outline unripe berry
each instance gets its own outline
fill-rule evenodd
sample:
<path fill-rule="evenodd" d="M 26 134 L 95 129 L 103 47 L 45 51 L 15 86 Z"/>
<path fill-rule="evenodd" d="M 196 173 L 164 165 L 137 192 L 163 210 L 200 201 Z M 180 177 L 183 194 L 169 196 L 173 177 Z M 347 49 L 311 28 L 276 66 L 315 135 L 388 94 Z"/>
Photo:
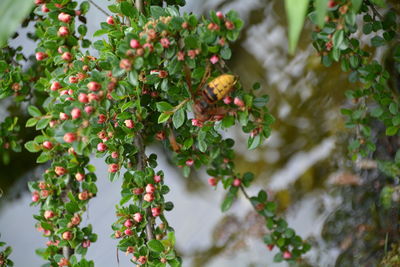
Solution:
<path fill-rule="evenodd" d="M 82 201 L 87 200 L 89 197 L 88 191 L 85 190 L 78 194 L 78 199 Z"/>
<path fill-rule="evenodd" d="M 37 61 L 41 61 L 45 59 L 45 57 L 46 59 L 48 55 L 46 53 L 42 52 L 37 52 L 35 55 Z"/>
<path fill-rule="evenodd" d="M 126 254 L 128 254 L 126 255 L 134 253 L 135 250 L 133 246 L 128 246 L 126 250 Z"/>
<path fill-rule="evenodd" d="M 329 0 L 328 5 L 329 8 L 334 8 L 336 6 L 336 2 L 333 0 Z"/>
<path fill-rule="evenodd" d="M 177 60 L 179 61 L 183 61 L 185 56 L 185 53 L 183 51 L 179 51 L 177 54 Z"/>
<path fill-rule="evenodd" d="M 49 10 L 46 5 L 47 4 L 43 4 L 41 7 L 41 11 L 44 13 L 48 13 L 49 11 Z"/>
<path fill-rule="evenodd" d="M 200 127 L 204 126 L 203 125 L 202 121 L 198 119 L 192 119 L 191 121 L 193 126 Z"/>
<path fill-rule="evenodd" d="M 71 61 L 72 59 L 72 54 L 69 52 L 64 52 L 61 57 L 62 57 L 63 60 L 67 61 Z"/>
<path fill-rule="evenodd" d="M 85 248 L 86 248 L 90 247 L 91 242 L 89 241 L 91 240 L 84 240 L 82 243 L 82 247 Z"/>
<path fill-rule="evenodd" d="M 70 264 L 67 258 L 61 258 L 59 262 L 56 264 L 60 267 L 65 266 L 69 266 Z"/>
<path fill-rule="evenodd" d="M 237 178 L 233 180 L 235 181 L 232 182 L 232 184 L 234 187 L 239 187 L 241 184 L 241 180 Z"/>
<path fill-rule="evenodd" d="M 99 101 L 100 99 L 99 95 L 93 93 L 89 93 L 88 96 L 89 103 L 90 102 L 95 101 Z"/>
<path fill-rule="evenodd" d="M 32 202 L 38 202 L 40 198 L 39 193 L 36 191 L 32 193 Z"/>
<path fill-rule="evenodd" d="M 154 217 L 156 217 L 160 215 L 161 213 L 161 208 L 159 207 L 155 207 L 151 209 L 152 215 Z"/>
<path fill-rule="evenodd" d="M 143 198 L 144 200 L 144 201 L 148 202 L 152 202 L 154 199 L 154 195 L 151 193 L 146 193 Z"/>
<path fill-rule="evenodd" d="M 93 81 L 92 81 L 88 83 L 87 86 L 90 91 L 97 91 L 101 89 L 101 84 L 97 82 Z"/>
<path fill-rule="evenodd" d="M 106 21 L 108 23 L 106 24 L 113 25 L 115 24 L 114 18 L 111 16 L 109 16 Z"/>
<path fill-rule="evenodd" d="M 132 188 L 132 193 L 136 195 L 139 195 L 143 194 L 144 190 L 143 188 L 134 188 L 133 190 Z"/>
<path fill-rule="evenodd" d="M 73 108 L 71 112 L 71 117 L 74 119 L 78 119 L 81 115 L 81 110 L 78 108 Z"/>
<path fill-rule="evenodd" d="M 132 230 L 128 228 L 129 229 L 127 229 L 123 232 L 128 236 L 129 236 L 133 235 L 133 231 Z"/>
<path fill-rule="evenodd" d="M 78 96 L 78 101 L 82 103 L 87 103 L 89 102 L 88 95 L 84 93 L 80 93 Z"/>
<path fill-rule="evenodd" d="M 283 258 L 285 259 L 289 259 L 293 256 L 292 255 L 289 251 L 285 251 L 284 253 L 283 251 Z"/>
<path fill-rule="evenodd" d="M 49 141 L 44 141 L 43 143 L 43 147 L 50 150 L 51 149 L 53 148 L 53 144 Z"/>
<path fill-rule="evenodd" d="M 104 114 L 100 114 L 98 117 L 98 123 L 101 124 L 105 122 L 106 120 L 106 116 Z"/>
<path fill-rule="evenodd" d="M 169 39 L 167 38 L 161 38 L 160 42 L 162 46 L 162 47 L 167 48 L 169 47 L 170 43 Z"/>
<path fill-rule="evenodd" d="M 133 217 L 134 221 L 140 223 L 143 219 L 143 217 L 141 213 L 135 213 Z"/>
<path fill-rule="evenodd" d="M 125 120 L 124 123 L 126 127 L 132 129 L 134 127 L 134 123 L 133 120 L 129 119 L 130 120 Z"/>
<path fill-rule="evenodd" d="M 66 113 L 62 112 L 60 112 L 59 116 L 60 120 L 68 120 L 69 118 L 69 117 Z"/>
<path fill-rule="evenodd" d="M 153 178 L 155 183 L 160 183 L 162 179 L 160 175 L 155 175 Z"/>
<path fill-rule="evenodd" d="M 192 159 L 188 159 L 185 163 L 186 165 L 190 167 L 191 166 L 194 164 L 194 160 Z"/>
<path fill-rule="evenodd" d="M 68 143 L 71 143 L 75 141 L 76 139 L 76 135 L 73 133 L 66 133 L 63 138 L 64 141 Z"/>
<path fill-rule="evenodd" d="M 116 237 L 114 238 L 118 238 L 122 237 L 122 233 L 118 230 L 117 230 L 114 235 Z"/>
<path fill-rule="evenodd" d="M 50 194 L 49 190 L 43 190 L 40 192 L 40 196 L 43 198 L 47 198 Z"/>
<path fill-rule="evenodd" d="M 154 49 L 153 44 L 149 43 L 145 43 L 143 46 L 144 50 L 146 48 L 148 48 L 151 53 L 153 50 Z"/>
<path fill-rule="evenodd" d="M 140 42 L 138 40 L 134 39 L 133 38 L 130 42 L 130 47 L 134 49 L 140 48 Z"/>
<path fill-rule="evenodd" d="M 75 179 L 80 182 L 82 182 L 85 178 L 85 174 L 81 173 L 76 173 L 75 175 Z"/>
<path fill-rule="evenodd" d="M 59 89 L 63 87 L 61 86 L 60 82 L 56 81 L 52 83 L 50 89 L 50 90 L 55 91 L 59 90 Z"/>
<path fill-rule="evenodd" d="M 63 26 L 61 26 L 58 31 L 58 35 L 62 37 L 64 37 L 68 35 L 69 33 L 69 29 L 67 27 Z"/>
<path fill-rule="evenodd" d="M 81 216 L 80 218 L 79 214 L 76 214 L 72 217 L 71 222 L 73 225 L 79 225 L 81 221 Z"/>
<path fill-rule="evenodd" d="M 91 106 L 86 106 L 84 109 L 87 114 L 91 114 L 93 112 L 94 108 Z"/>
<path fill-rule="evenodd" d="M 208 179 L 208 184 L 212 186 L 216 186 L 218 182 L 218 180 L 214 177 L 212 177 Z"/>
<path fill-rule="evenodd" d="M 63 167 L 59 166 L 56 166 L 54 172 L 55 170 L 55 172 L 57 176 L 61 176 L 65 174 L 66 174 L 67 170 Z"/>
<path fill-rule="evenodd" d="M 55 216 L 54 212 L 50 210 L 46 210 L 44 213 L 44 216 L 46 220 L 48 220 L 54 217 Z"/>
<path fill-rule="evenodd" d="M 125 70 L 127 71 L 131 70 L 132 66 L 132 64 L 130 60 L 128 59 L 121 59 L 120 64 L 119 63 L 120 68 Z"/>
<path fill-rule="evenodd" d="M 217 11 L 216 14 L 218 18 L 222 20 L 224 17 L 223 13 L 221 11 Z"/>
<path fill-rule="evenodd" d="M 73 236 L 72 233 L 73 232 L 67 231 L 62 234 L 62 238 L 65 240 L 71 240 Z"/>
<path fill-rule="evenodd" d="M 147 259 L 147 257 L 145 256 L 140 256 L 137 261 L 141 264 L 142 264 L 142 265 L 146 263 Z"/>
<path fill-rule="evenodd" d="M 78 77 L 74 76 L 70 76 L 69 79 L 69 83 L 78 83 L 79 80 Z"/>
<path fill-rule="evenodd" d="M 113 173 L 117 172 L 119 169 L 119 168 L 118 164 L 112 163 L 113 164 L 109 164 L 108 167 L 108 172 Z"/>
<path fill-rule="evenodd" d="M 68 13 L 61 12 L 58 16 L 58 20 L 65 23 L 69 23 L 71 20 L 71 15 L 67 14 Z"/>
<path fill-rule="evenodd" d="M 133 226 L 133 222 L 132 221 L 128 219 L 128 220 L 125 221 L 124 224 L 125 227 L 129 228 Z"/>
<path fill-rule="evenodd" d="M 156 190 L 154 185 L 152 184 L 147 184 L 146 189 L 145 187 L 146 193 L 154 193 L 155 191 Z"/>
<path fill-rule="evenodd" d="M 238 106 L 239 107 L 243 107 L 246 105 L 244 103 L 240 98 L 236 97 L 234 99 L 234 104 Z"/>
<path fill-rule="evenodd" d="M 117 156 L 119 156 L 117 152 L 115 152 L 115 151 L 111 153 L 111 157 L 115 159 L 119 157 Z"/>
<path fill-rule="evenodd" d="M 101 152 L 103 152 L 107 150 L 107 145 L 101 142 L 101 144 L 100 142 L 97 146 L 97 150 Z"/>

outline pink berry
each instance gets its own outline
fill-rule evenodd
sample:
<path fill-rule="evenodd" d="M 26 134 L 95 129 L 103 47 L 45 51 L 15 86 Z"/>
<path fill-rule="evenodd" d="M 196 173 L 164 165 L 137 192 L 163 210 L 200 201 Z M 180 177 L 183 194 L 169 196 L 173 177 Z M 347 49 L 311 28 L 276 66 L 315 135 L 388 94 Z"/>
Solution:
<path fill-rule="evenodd" d="M 93 81 L 92 81 L 88 83 L 87 86 L 90 91 L 97 91 L 101 89 L 101 84 L 97 82 Z"/>
<path fill-rule="evenodd" d="M 32 198 L 32 202 L 38 202 L 40 198 L 39 194 L 36 190 L 34 193 L 33 191 Z"/>
<path fill-rule="evenodd" d="M 133 194 L 138 195 L 139 195 L 143 194 L 144 190 L 143 188 L 135 188 L 132 190 Z"/>
<path fill-rule="evenodd" d="M 113 25 L 115 24 L 114 18 L 111 16 L 109 16 L 106 21 L 108 23 L 106 24 Z"/>
<path fill-rule="evenodd" d="M 129 119 L 130 120 L 125 120 L 124 123 L 126 127 L 132 129 L 134 127 L 134 123 L 133 120 Z"/>
<path fill-rule="evenodd" d="M 115 151 L 111 153 L 111 157 L 115 159 L 119 157 L 117 156 L 119 156 L 117 152 L 115 152 Z"/>
<path fill-rule="evenodd" d="M 108 172 L 113 173 L 117 172 L 119 169 L 119 168 L 118 164 L 114 163 L 110 164 L 108 166 Z"/>
<path fill-rule="evenodd" d="M 179 61 L 183 61 L 185 56 L 185 53 L 183 51 L 179 51 L 177 54 L 177 60 Z"/>
<path fill-rule="evenodd" d="M 154 199 L 154 195 L 151 193 L 146 193 L 143 198 L 146 202 L 152 202 Z"/>
<path fill-rule="evenodd" d="M 67 14 L 68 13 L 61 12 L 58 16 L 58 20 L 65 23 L 69 23 L 71 20 L 71 15 Z"/>
<path fill-rule="evenodd" d="M 65 168 L 60 166 L 56 166 L 54 172 L 55 170 L 55 172 L 57 176 L 61 176 L 65 174 L 67 173 L 65 172 L 67 172 Z"/>
<path fill-rule="evenodd" d="M 134 49 L 140 48 L 140 42 L 138 40 L 134 39 L 133 38 L 130 42 L 130 47 Z"/>
<path fill-rule="evenodd" d="M 90 247 L 91 243 L 90 240 L 84 240 L 82 243 L 82 247 L 85 248 L 86 248 Z"/>
<path fill-rule="evenodd" d="M 200 127 L 204 126 L 203 125 L 202 121 L 197 119 L 192 119 L 191 121 L 193 126 Z"/>
<path fill-rule="evenodd" d="M 134 221 L 140 223 L 143 219 L 143 217 L 141 213 L 135 213 L 133 217 Z"/>
<path fill-rule="evenodd" d="M 61 120 L 68 120 L 69 118 L 69 117 L 66 113 L 62 112 L 59 114 L 60 121 Z"/>
<path fill-rule="evenodd" d="M 219 57 L 217 55 L 213 55 L 210 59 L 210 61 L 212 64 L 216 64 L 219 60 Z"/>
<path fill-rule="evenodd" d="M 89 198 L 89 194 L 88 191 L 85 190 L 78 194 L 78 198 L 79 200 L 84 201 L 88 199 Z"/>
<path fill-rule="evenodd" d="M 62 37 L 64 37 L 68 35 L 69 34 L 69 30 L 68 27 L 62 26 L 61 26 L 58 31 L 58 35 Z"/>
<path fill-rule="evenodd" d="M 154 193 L 155 191 L 155 186 L 152 184 L 147 184 L 146 188 L 145 189 L 146 193 Z"/>
<path fill-rule="evenodd" d="M 267 244 L 267 248 L 270 250 L 268 251 L 272 251 L 274 247 L 274 245 L 273 244 L 269 244 L 268 246 Z"/>
<path fill-rule="evenodd" d="M 336 6 L 336 2 L 333 0 L 329 0 L 328 5 L 329 8 L 334 8 Z"/>
<path fill-rule="evenodd" d="M 91 114 L 93 112 L 94 108 L 91 106 L 86 106 L 84 109 L 87 114 Z"/>
<path fill-rule="evenodd" d="M 123 232 L 128 236 L 129 236 L 133 235 L 133 231 L 131 229 L 127 229 Z"/>
<path fill-rule="evenodd" d="M 155 175 L 153 178 L 155 183 L 160 183 L 162 179 L 160 175 Z"/>
<path fill-rule="evenodd" d="M 42 0 L 35 0 L 35 4 L 38 5 L 42 4 L 45 2 Z"/>
<path fill-rule="evenodd" d="M 234 104 L 238 106 L 239 107 L 243 107 L 246 105 L 244 103 L 240 98 L 236 97 L 234 99 Z"/>
<path fill-rule="evenodd" d="M 95 101 L 99 101 L 99 99 L 100 99 L 98 95 L 93 93 L 89 93 L 88 96 L 89 103 L 90 102 Z"/>
<path fill-rule="evenodd" d="M 125 221 L 124 224 L 125 227 L 129 228 L 133 226 L 133 222 L 132 221 L 128 219 L 128 220 Z"/>
<path fill-rule="evenodd" d="M 160 215 L 161 213 L 161 208 L 159 207 L 155 207 L 151 209 L 152 215 L 154 217 L 156 217 Z"/>
<path fill-rule="evenodd" d="M 234 187 L 239 187 L 241 184 L 241 180 L 237 178 L 235 179 L 234 180 L 232 184 Z"/>
<path fill-rule="evenodd" d="M 72 232 L 68 231 L 67 231 L 62 234 L 62 238 L 65 240 L 71 240 L 72 238 Z"/>
<path fill-rule="evenodd" d="M 145 43 L 143 46 L 143 48 L 148 48 L 150 52 L 152 52 L 154 48 L 153 45 L 154 44 L 149 43 Z"/>
<path fill-rule="evenodd" d="M 285 259 L 289 259 L 293 256 L 292 255 L 289 251 L 285 251 L 283 254 L 283 258 Z"/>
<path fill-rule="evenodd" d="M 88 95 L 84 93 L 80 93 L 78 96 L 78 101 L 82 103 L 87 103 L 89 102 Z"/>
<path fill-rule="evenodd" d="M 64 52 L 61 57 L 63 60 L 67 61 L 71 61 L 72 59 L 72 54 L 69 52 Z"/>
<path fill-rule="evenodd" d="M 142 264 L 142 265 L 146 263 L 147 259 L 147 257 L 145 256 L 140 256 L 137 261 L 141 264 Z"/>
<path fill-rule="evenodd" d="M 233 100 L 234 99 L 230 96 L 226 96 L 223 100 L 223 102 L 227 105 L 231 104 Z"/>
<path fill-rule="evenodd" d="M 97 146 L 97 150 L 101 152 L 103 152 L 107 150 L 107 145 L 101 142 L 101 144 L 100 142 Z"/>
<path fill-rule="evenodd" d="M 74 119 L 78 119 L 81 115 L 81 110 L 79 108 L 75 108 L 73 109 L 72 109 L 71 113 L 71 117 Z"/>
<path fill-rule="evenodd" d="M 54 217 L 55 216 L 54 212 L 50 210 L 46 210 L 44 213 L 44 216 L 46 220 L 48 220 Z"/>
<path fill-rule="evenodd" d="M 37 52 L 35 55 L 37 61 L 41 61 L 45 59 L 46 57 L 47 59 L 47 54 L 43 52 Z"/>
<path fill-rule="evenodd" d="M 41 7 L 41 11 L 44 13 L 48 13 L 49 11 L 49 10 L 46 5 L 47 4 L 43 4 Z"/>
<path fill-rule="evenodd" d="M 75 141 L 76 139 L 76 135 L 73 133 L 66 133 L 63 138 L 64 141 L 68 143 L 71 143 Z"/>
<path fill-rule="evenodd" d="M 218 182 L 218 180 L 214 177 L 212 177 L 208 179 L 208 184 L 211 186 L 216 186 Z"/>
<path fill-rule="evenodd" d="M 98 123 L 101 124 L 105 122 L 106 120 L 106 116 L 104 114 L 100 114 L 98 117 Z"/>
<path fill-rule="evenodd" d="M 221 11 L 217 11 L 216 14 L 218 18 L 222 20 L 224 17 L 223 13 Z"/>
<path fill-rule="evenodd" d="M 161 38 L 160 42 L 162 46 L 162 47 L 167 48 L 169 47 L 170 43 L 171 42 L 167 39 L 169 38 Z"/>
<path fill-rule="evenodd" d="M 70 76 L 69 79 L 69 83 L 78 83 L 79 80 L 78 77 L 74 76 Z"/>
<path fill-rule="evenodd" d="M 53 144 L 49 141 L 44 141 L 43 143 L 43 147 L 49 150 L 53 148 Z"/>
<path fill-rule="evenodd" d="M 190 167 L 191 166 L 194 164 L 194 160 L 192 159 L 188 159 L 185 163 L 186 165 Z"/>
<path fill-rule="evenodd" d="M 75 179 L 80 182 L 82 182 L 85 178 L 85 174 L 81 173 L 76 173 L 75 175 Z"/>
<path fill-rule="evenodd" d="M 75 225 L 79 225 L 81 221 L 81 218 L 79 214 L 75 214 L 72 218 L 71 220 L 71 224 Z"/>

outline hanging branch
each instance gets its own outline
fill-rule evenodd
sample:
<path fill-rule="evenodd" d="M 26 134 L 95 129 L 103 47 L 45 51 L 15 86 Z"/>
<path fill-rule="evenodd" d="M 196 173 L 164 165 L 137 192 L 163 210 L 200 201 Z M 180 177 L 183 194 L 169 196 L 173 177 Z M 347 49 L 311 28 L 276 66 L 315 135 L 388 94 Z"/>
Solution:
<path fill-rule="evenodd" d="M 92 0 L 87 0 L 100 11 L 107 16 L 111 16 L 111 14 L 110 14 L 98 5 Z"/>

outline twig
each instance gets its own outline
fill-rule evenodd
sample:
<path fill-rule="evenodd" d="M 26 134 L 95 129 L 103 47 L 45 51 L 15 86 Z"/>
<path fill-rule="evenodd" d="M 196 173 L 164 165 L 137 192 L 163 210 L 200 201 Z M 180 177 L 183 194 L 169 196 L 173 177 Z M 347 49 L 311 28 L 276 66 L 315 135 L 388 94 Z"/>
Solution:
<path fill-rule="evenodd" d="M 135 6 L 140 13 L 143 13 L 144 12 L 143 1 L 144 0 L 135 0 Z"/>
<path fill-rule="evenodd" d="M 247 199 L 250 201 L 250 198 L 248 194 L 244 188 L 243 185 L 240 185 L 240 188 L 242 192 L 246 198 Z"/>
<path fill-rule="evenodd" d="M 373 13 L 374 13 L 374 16 L 377 16 L 381 19 L 379 20 L 383 20 L 384 19 L 382 15 L 378 12 L 373 3 L 372 4 L 369 0 L 365 1 L 368 3 L 371 8 Z"/>
<path fill-rule="evenodd" d="M 139 170 L 144 171 L 146 164 L 146 160 L 145 149 L 143 139 L 141 133 L 139 132 L 134 140 L 135 146 L 136 146 L 138 150 L 137 155 L 137 170 Z M 147 223 L 146 228 L 146 233 L 147 239 L 148 241 L 154 239 L 155 239 L 153 231 L 151 209 L 149 206 L 146 210 Z"/>
<path fill-rule="evenodd" d="M 111 14 L 110 14 L 98 5 L 92 0 L 88 0 L 89 2 L 104 14 L 107 16 L 111 16 Z"/>

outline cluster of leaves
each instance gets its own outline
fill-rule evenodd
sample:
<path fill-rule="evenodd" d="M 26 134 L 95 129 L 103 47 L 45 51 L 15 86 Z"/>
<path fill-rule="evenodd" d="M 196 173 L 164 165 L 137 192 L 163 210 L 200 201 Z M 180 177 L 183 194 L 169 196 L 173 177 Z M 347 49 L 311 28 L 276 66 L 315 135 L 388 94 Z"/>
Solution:
<path fill-rule="evenodd" d="M 3 247 L 7 244 L 4 242 L 0 242 L 0 266 L 5 267 L 10 267 L 14 266 L 13 262 L 9 259 L 9 257 L 12 252 L 12 247 L 8 246 L 3 249 Z"/>
<path fill-rule="evenodd" d="M 2 156 L 2 160 L 4 164 L 8 164 L 10 160 L 10 151 L 19 152 L 21 151 L 21 146 L 20 141 L 18 135 L 20 128 L 18 124 L 18 117 L 8 117 L 3 121 L 5 122 L 0 123 L 0 153 Z"/>

